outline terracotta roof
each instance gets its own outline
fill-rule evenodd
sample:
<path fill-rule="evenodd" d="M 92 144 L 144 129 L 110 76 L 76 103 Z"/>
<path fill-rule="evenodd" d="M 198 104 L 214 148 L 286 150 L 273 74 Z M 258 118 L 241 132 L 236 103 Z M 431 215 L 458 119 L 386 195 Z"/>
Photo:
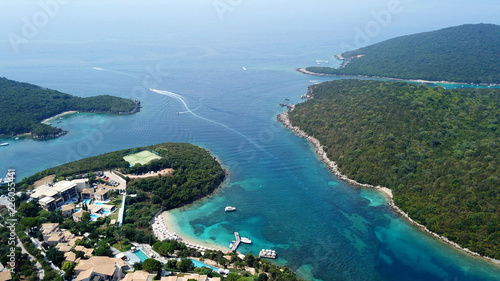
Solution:
<path fill-rule="evenodd" d="M 139 270 L 132 273 L 128 273 L 122 281 L 145 281 L 148 279 L 149 273 L 145 271 Z"/>
<path fill-rule="evenodd" d="M 0 281 L 4 281 L 11 280 L 12 278 L 11 272 L 8 270 L 4 270 L 6 271 L 0 272 Z"/>
<path fill-rule="evenodd" d="M 81 272 L 80 273 L 75 280 L 76 281 L 80 281 L 91 277 L 93 273 L 93 270 L 92 269 L 88 269 L 86 270 L 85 270 Z"/>
<path fill-rule="evenodd" d="M 69 204 L 61 206 L 61 209 L 62 211 L 73 210 L 75 209 L 75 205 L 76 204 L 72 203 L 70 204 Z"/>

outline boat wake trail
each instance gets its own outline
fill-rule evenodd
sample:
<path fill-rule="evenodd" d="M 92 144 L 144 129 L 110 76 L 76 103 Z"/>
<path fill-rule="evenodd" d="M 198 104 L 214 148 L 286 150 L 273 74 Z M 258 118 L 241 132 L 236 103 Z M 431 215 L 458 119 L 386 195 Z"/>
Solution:
<path fill-rule="evenodd" d="M 138 79 L 140 78 L 136 76 L 125 72 L 120 71 L 112 70 L 107 69 L 98 67 L 92 67 L 93 70 L 109 72 L 117 74 L 123 75 L 134 78 Z"/>
<path fill-rule="evenodd" d="M 260 150 L 266 152 L 266 150 L 254 141 L 249 138 L 241 133 L 228 126 L 224 124 L 204 117 L 197 114 L 192 110 L 189 107 L 183 97 L 178 94 L 171 92 L 163 90 L 159 90 L 150 88 L 149 90 L 158 94 L 159 94 L 171 97 L 181 102 L 186 110 L 187 111 L 181 112 L 184 113 L 189 113 L 198 118 L 206 121 L 212 123 L 216 124 L 225 128 L 233 132 L 247 140 L 250 143 Z M 180 111 L 179 114 L 181 113 Z"/>

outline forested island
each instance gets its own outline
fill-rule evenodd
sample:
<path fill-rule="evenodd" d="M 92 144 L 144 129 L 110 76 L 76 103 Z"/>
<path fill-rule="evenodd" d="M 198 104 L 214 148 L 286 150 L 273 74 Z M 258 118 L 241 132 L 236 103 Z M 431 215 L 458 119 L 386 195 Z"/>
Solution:
<path fill-rule="evenodd" d="M 311 86 L 314 98 L 297 105 L 288 115 L 293 124 L 320 141 L 329 158 L 337 163 L 341 172 L 358 182 L 388 187 L 393 191 L 395 204 L 417 222 L 425 226 L 430 230 L 477 253 L 500 260 L 500 188 L 499 184 L 500 172 L 500 129 L 500 89 L 469 89 L 447 90 L 440 87 L 432 87 L 407 83 L 354 80 L 339 80 Z"/>
<path fill-rule="evenodd" d="M 84 98 L 78 97 L 26 83 L 17 82 L 0 77 L 0 111 L 2 118 L 0 121 L 0 136 L 13 136 L 23 134 L 29 134 L 34 138 L 44 138 L 61 136 L 66 133 L 63 129 L 40 123 L 45 119 L 67 111 L 89 112 L 119 114 L 132 114 L 140 111 L 140 102 L 118 97 L 103 95 Z"/>
<path fill-rule="evenodd" d="M 321 67 L 309 67 L 304 70 L 309 72 L 326 75 L 359 75 L 375 77 L 384 77 L 404 79 L 436 81 L 447 81 L 480 84 L 500 84 L 500 78 L 500 26 L 491 24 L 468 24 L 434 31 L 399 37 L 388 40 L 356 50 L 345 52 L 336 57 L 344 60 L 343 66 L 339 68 Z"/>

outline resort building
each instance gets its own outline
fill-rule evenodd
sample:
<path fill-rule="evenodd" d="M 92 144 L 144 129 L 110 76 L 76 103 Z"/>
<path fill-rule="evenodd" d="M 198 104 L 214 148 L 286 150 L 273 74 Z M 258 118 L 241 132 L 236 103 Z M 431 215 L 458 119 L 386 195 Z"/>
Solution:
<path fill-rule="evenodd" d="M 84 253 L 84 257 L 89 258 L 91 257 L 94 251 L 94 249 L 85 248 L 84 246 L 75 246 L 74 249 L 76 251 L 80 251 Z"/>
<path fill-rule="evenodd" d="M 109 195 L 109 190 L 107 189 L 102 188 L 98 188 L 98 189 L 94 194 L 94 199 L 97 201 L 106 201 L 108 199 Z"/>
<path fill-rule="evenodd" d="M 75 235 L 68 231 L 60 231 L 58 223 L 46 223 L 41 225 L 41 229 L 44 242 L 48 244 L 48 245 L 52 245 L 56 243 L 61 243 L 56 247 L 62 248 L 67 245 L 64 243 L 69 243 L 74 245 L 75 240 L 82 237 L 75 237 Z M 71 250 L 72 246 L 71 248 L 67 251 Z"/>
<path fill-rule="evenodd" d="M 128 273 L 122 281 L 147 281 L 150 274 L 148 272 L 140 270 L 138 270 L 132 273 Z"/>
<path fill-rule="evenodd" d="M 80 260 L 80 258 L 76 258 L 76 254 L 70 251 L 69 251 L 65 253 L 64 254 L 65 261 L 69 261 L 75 263 L 73 264 L 77 264 Z"/>
<path fill-rule="evenodd" d="M 65 181 L 61 181 L 53 184 L 42 185 L 34 189 L 31 193 L 30 198 L 38 200 L 42 208 L 48 211 L 52 211 L 61 206 L 65 204 L 72 203 L 78 200 L 77 183 L 73 182 Z"/>
<path fill-rule="evenodd" d="M 68 217 L 72 216 L 75 210 L 75 205 L 76 204 L 72 203 L 70 204 L 69 204 L 61 206 L 62 214 L 62 216 L 67 218 Z"/>
<path fill-rule="evenodd" d="M 75 268 L 75 273 L 77 276 L 75 281 L 81 281 L 102 280 L 98 278 L 94 279 L 97 276 L 105 280 L 117 281 L 124 277 L 124 272 L 129 268 L 123 260 L 117 258 L 113 258 L 97 256 L 94 256 L 87 260 L 81 260 Z"/>
<path fill-rule="evenodd" d="M 73 215 L 73 219 L 75 222 L 79 222 L 82 221 L 82 216 L 85 211 L 84 212 L 81 208 L 80 210 L 74 213 L 73 213 L 72 217 Z"/>
<path fill-rule="evenodd" d="M 81 200 L 83 200 L 92 199 L 94 196 L 94 189 L 92 188 L 84 188 L 81 192 Z"/>
<path fill-rule="evenodd" d="M 42 208 L 43 209 L 51 212 L 57 209 L 57 207 L 56 200 L 52 197 L 43 197 L 45 198 L 41 198 L 38 203 L 39 203 Z"/>
<path fill-rule="evenodd" d="M 89 180 L 88 178 L 83 178 L 85 179 L 76 179 L 71 181 L 71 182 L 76 184 L 76 190 L 79 192 L 83 191 L 82 190 L 90 187 Z"/>

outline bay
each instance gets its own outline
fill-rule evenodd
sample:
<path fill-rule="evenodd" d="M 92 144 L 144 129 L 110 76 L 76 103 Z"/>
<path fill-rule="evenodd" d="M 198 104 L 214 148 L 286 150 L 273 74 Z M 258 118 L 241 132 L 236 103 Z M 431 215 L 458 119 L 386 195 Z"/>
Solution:
<path fill-rule="evenodd" d="M 69 37 L 39 34 L 40 38 L 23 47 L 18 55 L 2 52 L 0 70 L 2 76 L 80 96 L 107 94 L 141 100 L 144 110 L 130 117 L 80 113 L 66 117 L 58 125 L 70 133 L 55 140 L 1 139 L 11 144 L 0 148 L 0 172 L 14 166 L 21 178 L 50 167 L 86 157 L 121 149 L 165 142 L 189 142 L 206 148 L 219 158 L 231 175 L 213 196 L 172 212 L 184 235 L 226 246 L 234 239 L 233 232 L 237 231 L 253 240 L 253 244 L 239 248 L 242 253 L 257 253 L 263 248 L 275 248 L 279 257 L 276 262 L 290 267 L 306 280 L 500 280 L 500 266 L 464 253 L 431 237 L 398 216 L 388 207 L 386 199 L 376 191 L 356 188 L 336 179 L 316 156 L 310 144 L 295 135 L 276 122 L 276 115 L 283 111 L 278 102 L 298 103 L 312 80 L 327 81 L 339 78 L 307 76 L 296 72 L 294 68 L 316 64 L 316 60 L 329 60 L 328 65 L 335 65 L 334 55 L 340 51 L 337 47 L 350 38 L 350 32 L 326 33 L 335 25 L 333 21 L 326 21 L 326 11 L 320 21 L 313 12 L 305 13 L 298 24 L 297 18 L 279 17 L 286 23 L 273 28 L 263 25 L 254 25 L 252 30 L 241 23 L 229 28 L 232 22 L 229 13 L 227 21 L 211 23 L 211 27 L 224 26 L 213 30 L 203 28 L 192 22 L 190 26 L 199 37 L 185 35 L 187 27 L 167 28 L 172 34 L 160 32 L 161 26 L 146 26 L 153 31 L 143 28 L 120 29 L 121 34 L 107 38 L 100 32 L 96 39 L 84 31 L 81 41 L 71 28 L 58 27 L 57 21 L 64 21 L 64 15 L 57 19 L 53 27 Z M 177 93 L 183 100 L 151 92 L 150 88 Z M 405 34 L 409 31 L 402 26 L 390 31 L 392 35 Z M 235 213 L 223 212 L 226 205 L 237 206 Z M 316 27 L 324 20 L 329 26 Z M 288 29 L 298 32 L 279 32 Z M 310 19 L 312 24 L 303 26 Z"/>

